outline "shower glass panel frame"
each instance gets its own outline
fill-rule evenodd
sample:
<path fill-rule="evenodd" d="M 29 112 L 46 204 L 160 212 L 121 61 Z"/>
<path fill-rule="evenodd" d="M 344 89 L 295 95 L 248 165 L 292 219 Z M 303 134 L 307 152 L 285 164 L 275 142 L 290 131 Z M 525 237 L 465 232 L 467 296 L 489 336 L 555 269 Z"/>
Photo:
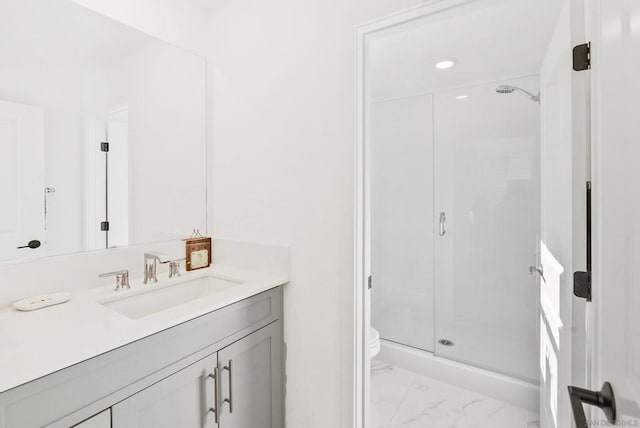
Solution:
<path fill-rule="evenodd" d="M 371 274 L 371 326 L 378 330 L 382 339 L 463 363 L 534 383 L 538 382 L 538 324 L 539 302 L 538 277 L 530 273 L 539 263 L 540 152 L 540 117 L 539 70 L 536 60 L 504 66 L 487 63 L 480 51 L 458 56 L 451 75 L 432 70 L 440 52 L 455 53 L 464 43 L 458 39 L 452 46 L 429 46 L 438 38 L 420 36 L 420 26 L 427 26 L 436 33 L 451 25 L 450 20 L 465 16 L 470 26 L 477 13 L 488 19 L 514 12 L 515 2 L 489 2 L 487 9 L 457 8 L 403 22 L 368 36 L 365 42 L 364 104 L 366 205 L 365 216 L 369 270 Z M 520 48 L 506 38 L 501 46 L 486 44 L 505 58 Z M 481 68 L 477 75 L 462 67 L 472 61 Z M 411 46 L 403 59 L 395 42 Z M 381 52 L 388 56 L 388 62 L 380 61 Z M 520 7 L 535 7 L 527 2 L 520 2 Z M 420 83 L 414 87 L 408 82 L 414 79 Z M 501 21 L 508 30 L 512 23 Z"/>
<path fill-rule="evenodd" d="M 493 82 L 397 99 L 369 102 L 371 258 L 372 290 L 372 324 L 384 339 L 454 360 L 533 382 L 537 382 L 538 309 L 539 293 L 536 276 L 531 275 L 530 267 L 538 264 L 540 187 L 539 167 L 540 115 L 538 102 L 518 95 L 497 93 L 496 88 L 504 83 L 537 91 L 540 76 L 535 76 Z"/>

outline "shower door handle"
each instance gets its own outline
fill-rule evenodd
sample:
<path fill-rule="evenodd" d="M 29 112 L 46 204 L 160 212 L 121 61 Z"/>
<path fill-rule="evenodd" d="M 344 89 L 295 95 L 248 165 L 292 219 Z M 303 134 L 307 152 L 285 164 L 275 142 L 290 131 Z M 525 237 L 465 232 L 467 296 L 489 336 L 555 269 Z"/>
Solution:
<path fill-rule="evenodd" d="M 546 283 L 546 279 L 544 275 L 544 269 L 542 265 L 538 266 L 529 266 L 529 271 L 530 275 L 533 275 L 537 273 L 543 281 L 545 283 Z"/>
<path fill-rule="evenodd" d="M 440 212 L 439 221 L 439 236 L 443 237 L 446 233 L 445 222 L 446 224 L 446 216 L 445 212 Z"/>

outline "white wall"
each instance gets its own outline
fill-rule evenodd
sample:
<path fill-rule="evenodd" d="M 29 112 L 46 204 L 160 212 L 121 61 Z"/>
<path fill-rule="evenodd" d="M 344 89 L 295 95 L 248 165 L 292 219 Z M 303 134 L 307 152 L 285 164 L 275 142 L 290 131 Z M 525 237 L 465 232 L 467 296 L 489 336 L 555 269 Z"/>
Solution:
<path fill-rule="evenodd" d="M 351 427 L 352 421 L 354 193 L 355 77 L 355 25 L 419 3 L 415 0 L 277 0 L 268 2 L 253 0 L 223 0 L 215 10 L 212 28 L 213 105 L 213 236 L 291 244 L 292 281 L 285 293 L 285 339 L 287 343 L 287 384 L 286 415 L 288 428 L 320 428 Z"/>

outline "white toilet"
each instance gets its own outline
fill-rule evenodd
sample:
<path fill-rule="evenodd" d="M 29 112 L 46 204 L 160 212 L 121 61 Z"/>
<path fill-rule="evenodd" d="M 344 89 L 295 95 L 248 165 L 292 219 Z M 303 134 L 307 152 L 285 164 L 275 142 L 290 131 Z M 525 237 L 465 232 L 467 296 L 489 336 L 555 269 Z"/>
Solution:
<path fill-rule="evenodd" d="M 370 327 L 369 336 L 370 334 L 370 358 L 374 358 L 380 351 L 381 346 L 380 341 L 380 336 L 378 331 L 372 327 Z"/>

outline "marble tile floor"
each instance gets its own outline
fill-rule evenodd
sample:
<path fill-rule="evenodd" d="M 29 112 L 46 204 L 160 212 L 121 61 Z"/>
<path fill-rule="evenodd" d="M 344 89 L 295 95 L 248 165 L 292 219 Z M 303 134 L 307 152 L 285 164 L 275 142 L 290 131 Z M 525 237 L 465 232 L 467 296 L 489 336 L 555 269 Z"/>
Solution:
<path fill-rule="evenodd" d="M 540 428 L 539 419 L 537 414 L 510 404 L 470 391 L 435 380 L 385 363 L 374 359 L 371 366 L 371 428 Z"/>

